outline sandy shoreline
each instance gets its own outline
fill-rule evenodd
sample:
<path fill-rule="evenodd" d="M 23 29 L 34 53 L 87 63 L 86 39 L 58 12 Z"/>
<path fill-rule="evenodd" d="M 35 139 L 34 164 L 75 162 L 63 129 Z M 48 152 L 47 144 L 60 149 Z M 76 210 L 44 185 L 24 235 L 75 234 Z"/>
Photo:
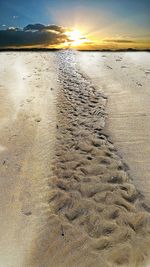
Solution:
<path fill-rule="evenodd" d="M 107 97 L 96 89 L 89 79 L 85 78 L 76 64 L 76 54 L 72 52 L 59 52 L 57 53 L 34 54 L 34 60 L 32 53 L 22 54 L 7 54 L 3 57 L 14 57 L 13 65 L 17 57 L 22 59 L 22 65 L 27 67 L 24 76 L 20 76 L 24 86 L 19 88 L 26 94 L 20 97 L 21 101 L 17 103 L 11 118 L 9 109 L 6 104 L 10 104 L 12 100 L 7 98 L 3 103 L 2 110 L 3 123 L 1 125 L 2 133 L 0 141 L 2 148 L 8 148 L 0 152 L 3 174 L 3 186 L 7 188 L 8 194 L 2 193 L 0 224 L 4 237 L 0 244 L 1 251 L 0 260 L 0 266 L 27 267 L 76 267 L 127 266 L 144 267 L 148 258 L 150 242 L 149 232 L 150 228 L 150 216 L 143 199 L 131 180 L 126 166 L 118 155 L 114 146 L 110 141 L 105 131 L 106 107 Z M 2 90 L 8 85 L 1 84 L 1 91 L 4 99 L 7 95 Z M 10 174 L 14 168 L 15 163 L 21 167 L 16 169 L 11 179 Z M 13 220 L 14 226 L 7 223 L 4 228 L 4 221 Z M 8 242 L 14 249 L 9 256 Z M 13 238 L 5 235 L 13 232 Z M 18 230 L 20 234 L 19 241 L 16 235 Z M 29 234 L 24 241 L 24 236 L 29 230 Z M 13 141 L 9 141 L 11 136 L 15 136 Z M 15 96 L 18 102 L 17 93 L 12 92 Z M 16 253 L 21 243 L 21 250 Z M 18 157 L 14 158 L 17 149 Z M 18 83 L 13 77 L 14 83 Z M 8 153 L 11 156 L 8 161 Z M 27 87 L 29 92 L 25 93 Z M 11 160 L 12 165 L 8 165 Z M 26 251 L 25 255 L 22 250 Z"/>

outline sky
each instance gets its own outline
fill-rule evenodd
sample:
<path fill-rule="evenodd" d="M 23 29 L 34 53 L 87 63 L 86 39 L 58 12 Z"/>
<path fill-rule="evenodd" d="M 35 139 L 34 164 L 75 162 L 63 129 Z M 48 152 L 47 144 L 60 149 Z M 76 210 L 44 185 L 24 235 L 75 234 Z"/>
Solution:
<path fill-rule="evenodd" d="M 97 49 L 109 49 L 132 48 L 145 49 L 150 48 L 150 0 L 67 0 L 0 0 L 0 47 L 37 47 L 60 48 L 66 48 Z M 57 26 L 54 30 L 54 25 Z"/>

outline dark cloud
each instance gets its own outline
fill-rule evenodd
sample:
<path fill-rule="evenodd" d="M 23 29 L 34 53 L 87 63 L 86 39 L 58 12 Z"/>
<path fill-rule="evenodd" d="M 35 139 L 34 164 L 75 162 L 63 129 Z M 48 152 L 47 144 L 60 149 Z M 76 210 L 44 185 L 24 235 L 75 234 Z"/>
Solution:
<path fill-rule="evenodd" d="M 64 33 L 66 30 L 67 29 L 61 26 L 53 25 L 34 24 L 31 24 L 27 25 L 24 29 L 24 31 L 34 31 L 32 30 L 45 31 L 49 30 L 51 31 L 55 31 L 59 33 Z"/>
<path fill-rule="evenodd" d="M 134 43 L 136 42 L 132 40 L 122 39 L 105 39 L 104 42 L 109 43 Z"/>
<path fill-rule="evenodd" d="M 44 29 L 46 27 L 44 25 L 40 24 L 29 24 L 25 27 L 24 28 L 24 29 L 22 30 L 27 31 L 39 30 L 40 31 Z"/>
<path fill-rule="evenodd" d="M 0 33 L 0 47 L 14 47 L 37 46 L 46 47 L 46 46 L 62 44 L 69 39 L 66 37 L 65 32 L 66 29 L 60 26 L 54 25 L 50 25 L 46 26 L 41 24 L 28 24 L 24 29 L 14 28 L 9 28 L 5 30 L 1 30 Z"/>

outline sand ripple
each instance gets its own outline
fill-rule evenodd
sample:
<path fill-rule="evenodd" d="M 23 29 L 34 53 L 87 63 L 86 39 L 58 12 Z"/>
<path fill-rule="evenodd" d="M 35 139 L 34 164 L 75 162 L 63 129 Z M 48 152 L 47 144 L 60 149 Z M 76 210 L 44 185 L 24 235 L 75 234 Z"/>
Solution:
<path fill-rule="evenodd" d="M 57 57 L 59 68 L 60 89 L 58 93 L 57 114 L 57 137 L 53 175 L 49 185 L 50 189 L 49 202 L 51 212 L 47 226 L 44 231 L 44 241 L 42 231 L 41 235 L 38 253 L 36 253 L 33 265 L 47 267 L 65 267 L 110 266 L 145 266 L 148 255 L 150 244 L 150 220 L 149 209 L 144 202 L 144 199 L 136 189 L 128 173 L 128 168 L 118 155 L 116 150 L 106 134 L 104 129 L 106 114 L 105 115 L 106 98 L 103 94 L 97 91 L 89 80 L 82 75 L 76 65 L 74 52 L 58 52 Z M 40 249 L 43 245 L 43 251 Z"/>

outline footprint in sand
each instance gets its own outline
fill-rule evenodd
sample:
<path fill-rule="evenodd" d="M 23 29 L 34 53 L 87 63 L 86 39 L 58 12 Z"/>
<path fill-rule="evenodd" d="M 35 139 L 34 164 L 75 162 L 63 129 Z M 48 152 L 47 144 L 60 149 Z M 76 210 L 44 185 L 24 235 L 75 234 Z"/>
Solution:
<path fill-rule="evenodd" d="M 32 215 L 32 212 L 27 210 L 21 210 L 21 211 L 24 215 L 28 216 Z"/>
<path fill-rule="evenodd" d="M 121 66 L 121 68 L 127 68 L 127 66 Z"/>
<path fill-rule="evenodd" d="M 143 85 L 141 83 L 137 82 L 136 83 L 137 85 L 141 87 Z"/>
<path fill-rule="evenodd" d="M 111 68 L 108 64 L 107 67 L 108 69 L 112 69 L 112 66 Z"/>
<path fill-rule="evenodd" d="M 34 120 L 39 123 L 40 121 L 41 123 L 41 118 L 39 117 Z"/>
<path fill-rule="evenodd" d="M 122 61 L 122 57 L 118 57 L 117 56 L 116 61 Z"/>
<path fill-rule="evenodd" d="M 146 73 L 144 74 L 149 75 L 150 73 L 150 71 L 148 70 L 144 72 Z"/>
<path fill-rule="evenodd" d="M 29 102 L 33 102 L 31 101 L 36 97 L 33 97 L 26 99 L 26 102 L 31 103 Z"/>

